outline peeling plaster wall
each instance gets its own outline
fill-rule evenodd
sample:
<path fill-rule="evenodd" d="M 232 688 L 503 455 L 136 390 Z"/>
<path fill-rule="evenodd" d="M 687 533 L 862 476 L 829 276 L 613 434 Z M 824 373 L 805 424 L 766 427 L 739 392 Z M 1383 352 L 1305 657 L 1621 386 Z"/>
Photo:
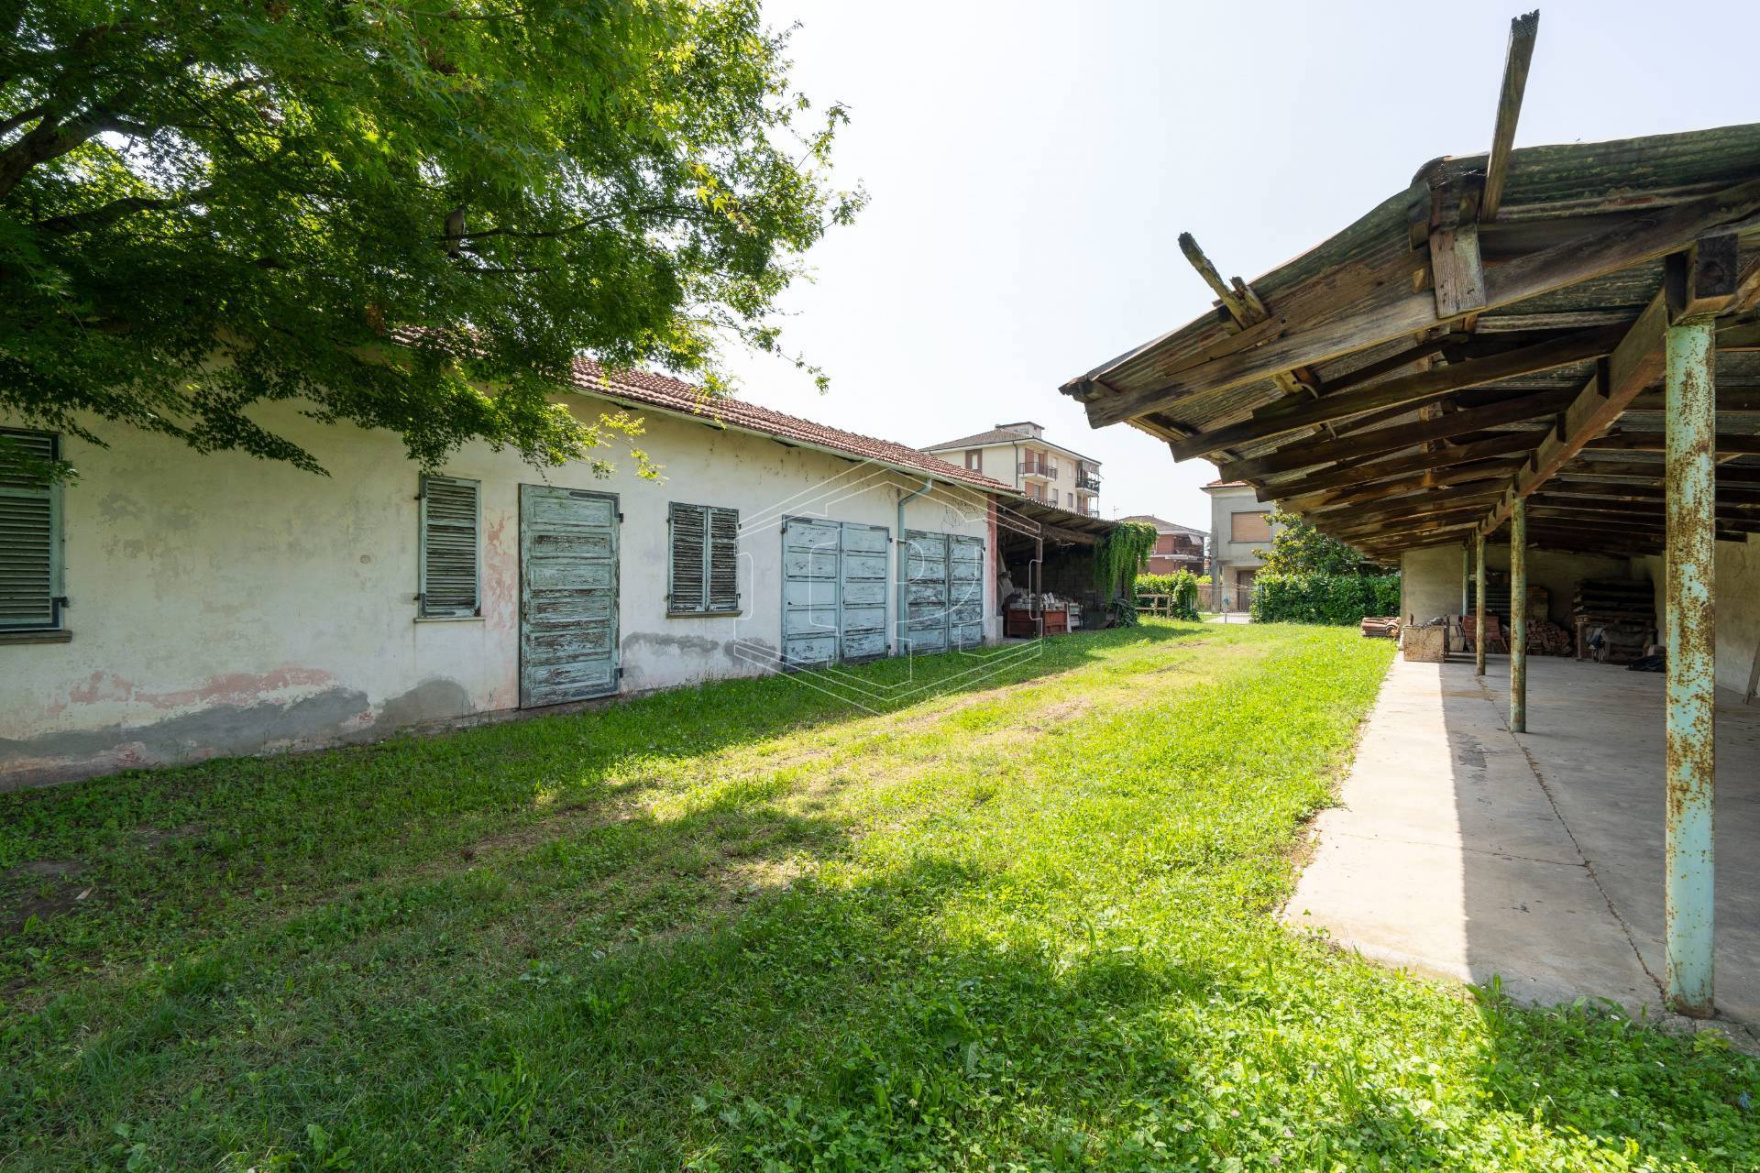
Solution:
<path fill-rule="evenodd" d="M 1760 535 L 1750 535 L 1745 542 L 1716 541 L 1714 596 L 1716 631 L 1716 680 L 1719 687 L 1729 689 L 1745 697 L 1753 681 L 1756 659 L 1760 654 Z M 1659 554 L 1631 559 L 1634 577 L 1649 579 L 1654 584 L 1658 625 L 1662 625 L 1666 603 L 1664 560 Z"/>
<path fill-rule="evenodd" d="M 1441 615 L 1462 613 L 1462 573 L 1471 573 L 1460 544 L 1406 550 L 1401 560 L 1403 613 L 1423 622 Z M 1527 567 L 1530 585 L 1544 587 L 1548 592 L 1548 618 L 1568 630 L 1572 628 L 1572 604 L 1577 584 L 1584 579 L 1624 579 L 1643 576 L 1632 574 L 1625 559 L 1534 548 L 1529 550 Z M 1508 542 L 1487 542 L 1486 561 L 1487 569 L 1507 572 L 1510 564 Z"/>
<path fill-rule="evenodd" d="M 261 418 L 310 449 L 331 475 L 322 477 L 236 454 L 198 456 L 170 439 L 94 424 L 107 449 L 66 436 L 64 450 L 80 477 L 65 489 L 63 518 L 67 643 L 0 645 L 0 789 L 119 769 L 380 737 L 399 727 L 514 709 L 518 703 L 518 485 L 546 483 L 618 494 L 621 512 L 620 631 L 626 693 L 771 670 L 781 628 L 781 521 L 784 515 L 811 515 L 896 528 L 898 498 L 923 482 L 884 468 L 650 412 L 638 444 L 663 466 L 661 482 L 642 480 L 624 448 L 609 448 L 617 472 L 601 481 L 583 464 L 540 472 L 480 444 L 463 449 L 438 472 L 482 481 L 481 618 L 417 621 L 418 473 L 390 434 L 316 424 L 284 404 Z M 665 613 L 668 502 L 675 501 L 739 508 L 741 617 L 669 618 Z M 987 496 L 941 485 L 906 506 L 906 526 L 988 537 L 985 594 L 986 638 L 996 639 L 994 550 Z M 563 399 L 585 420 L 616 408 L 588 396 Z"/>
<path fill-rule="evenodd" d="M 1443 615 L 1461 614 L 1463 558 L 1462 547 L 1458 543 L 1451 545 L 1405 550 L 1401 556 L 1401 619 L 1424 623 Z"/>

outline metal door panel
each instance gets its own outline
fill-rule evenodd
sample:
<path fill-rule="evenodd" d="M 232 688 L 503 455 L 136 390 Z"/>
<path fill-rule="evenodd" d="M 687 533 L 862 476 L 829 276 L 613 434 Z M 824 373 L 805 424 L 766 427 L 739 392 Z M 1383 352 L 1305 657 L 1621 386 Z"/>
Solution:
<path fill-rule="evenodd" d="M 976 646 L 982 642 L 983 540 L 926 531 L 908 531 L 909 560 L 907 566 L 907 614 L 904 633 L 911 652 L 919 654 Z"/>
<path fill-rule="evenodd" d="M 843 583 L 842 598 L 846 607 L 854 606 L 858 607 L 877 606 L 884 608 L 887 602 L 888 584 L 883 580 L 856 580 Z"/>
<path fill-rule="evenodd" d="M 618 517 L 614 495 L 546 486 L 521 485 L 520 494 L 521 604 L 520 639 L 520 704 L 525 707 L 552 705 L 613 694 L 619 690 L 618 605 L 617 595 Z"/>
<path fill-rule="evenodd" d="M 788 667 L 809 667 L 883 656 L 886 650 L 887 587 L 890 532 L 883 527 L 801 518 L 786 518 L 783 525 L 782 660 Z"/>

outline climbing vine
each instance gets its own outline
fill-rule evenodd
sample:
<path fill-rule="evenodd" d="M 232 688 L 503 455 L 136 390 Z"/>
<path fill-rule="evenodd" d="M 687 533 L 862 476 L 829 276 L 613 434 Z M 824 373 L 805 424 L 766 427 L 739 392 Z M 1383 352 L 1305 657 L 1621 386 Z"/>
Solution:
<path fill-rule="evenodd" d="M 1094 556 L 1095 587 L 1102 600 L 1107 602 L 1117 595 L 1134 604 L 1134 582 L 1153 549 L 1158 535 L 1153 524 L 1138 522 L 1122 522 L 1096 548 Z"/>

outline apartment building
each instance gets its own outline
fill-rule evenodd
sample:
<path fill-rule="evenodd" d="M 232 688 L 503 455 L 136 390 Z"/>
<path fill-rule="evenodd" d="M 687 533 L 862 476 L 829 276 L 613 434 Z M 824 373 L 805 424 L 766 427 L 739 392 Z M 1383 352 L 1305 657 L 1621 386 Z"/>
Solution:
<path fill-rule="evenodd" d="M 1043 426 L 1033 421 L 995 425 L 994 429 L 923 448 L 925 452 L 964 469 L 1017 488 L 1032 499 L 1085 516 L 1099 517 L 1100 462 L 1045 439 Z"/>
<path fill-rule="evenodd" d="M 1154 515 L 1141 514 L 1122 517 L 1119 521 L 1153 524 L 1157 531 L 1157 541 L 1143 569 L 1152 574 L 1170 574 L 1185 570 L 1197 575 L 1207 574 L 1208 566 L 1206 547 L 1208 533 L 1169 521 Z"/>

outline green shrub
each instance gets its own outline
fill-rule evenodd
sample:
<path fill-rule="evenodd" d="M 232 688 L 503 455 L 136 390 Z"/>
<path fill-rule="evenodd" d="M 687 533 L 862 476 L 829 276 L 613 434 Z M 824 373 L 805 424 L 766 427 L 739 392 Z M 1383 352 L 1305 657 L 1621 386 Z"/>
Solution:
<path fill-rule="evenodd" d="M 1171 574 L 1139 574 L 1134 587 L 1137 598 L 1147 595 L 1166 595 L 1171 597 L 1171 613 L 1174 618 L 1193 620 L 1198 619 L 1199 580 L 1188 571 L 1182 571 Z"/>
<path fill-rule="evenodd" d="M 1255 622 L 1288 622 L 1341 625 L 1358 623 L 1366 616 L 1398 615 L 1400 603 L 1400 580 L 1398 575 L 1273 574 L 1262 571 L 1255 578 L 1251 615 Z"/>

